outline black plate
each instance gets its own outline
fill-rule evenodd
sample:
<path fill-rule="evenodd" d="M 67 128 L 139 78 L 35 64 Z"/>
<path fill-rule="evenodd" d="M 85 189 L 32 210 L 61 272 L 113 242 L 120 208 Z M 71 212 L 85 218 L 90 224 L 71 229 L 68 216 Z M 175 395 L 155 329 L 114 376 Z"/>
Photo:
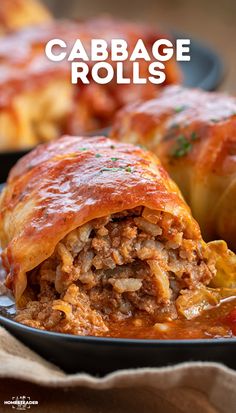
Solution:
<path fill-rule="evenodd" d="M 68 373 L 83 372 L 98 375 L 103 375 L 119 369 L 164 366 L 189 361 L 212 361 L 224 363 L 230 367 L 236 369 L 236 339 L 216 339 L 194 340 L 145 340 L 106 338 L 88 337 L 83 337 L 44 331 L 25 326 L 11 320 L 3 315 L 0 315 L 0 324 L 7 328 L 11 333 L 32 349 L 48 360 L 56 364 Z"/>
<path fill-rule="evenodd" d="M 206 90 L 214 90 L 219 84 L 223 76 L 223 67 L 222 62 L 218 55 L 210 48 L 199 42 L 191 38 L 191 62 L 182 62 L 180 63 L 184 78 L 183 82 L 185 86 L 202 88 Z M 5 182 L 9 171 L 16 161 L 26 153 L 25 151 L 13 151 L 11 152 L 0 152 L 0 162 L 1 166 L 0 171 L 0 182 Z M 188 35 L 179 33 L 174 33 L 174 37 L 179 38 L 188 38 Z M 94 134 L 102 134 L 103 130 L 102 131 L 94 132 Z"/>
<path fill-rule="evenodd" d="M 156 367 L 169 365 L 187 361 L 213 361 L 223 363 L 236 370 L 236 338 L 223 339 L 169 340 L 145 340 L 87 337 L 76 336 L 68 334 L 62 334 L 40 330 L 23 325 L 14 321 L 13 318 L 15 311 L 15 307 L 13 299 L 6 294 L 0 293 L 0 324 L 10 331 L 13 335 L 19 339 L 46 359 L 54 363 L 70 374 L 81 371 L 98 375 L 102 375 L 120 369 L 144 367 Z M 4 278 L 4 274 L 0 271 L 0 280 Z M 2 188 L 0 184 L 0 193 Z"/>

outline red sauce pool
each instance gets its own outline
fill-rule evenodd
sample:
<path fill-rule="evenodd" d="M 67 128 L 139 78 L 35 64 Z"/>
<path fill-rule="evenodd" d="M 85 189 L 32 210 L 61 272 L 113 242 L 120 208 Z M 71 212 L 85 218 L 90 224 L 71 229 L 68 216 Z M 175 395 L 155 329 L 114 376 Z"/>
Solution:
<path fill-rule="evenodd" d="M 236 297 L 224 301 L 218 306 L 210 309 L 204 312 L 199 316 L 191 320 L 181 319 L 170 321 L 164 323 L 150 324 L 150 319 L 148 320 L 144 315 L 135 320 L 129 319 L 116 323 L 110 325 L 109 337 L 142 339 L 198 339 L 223 338 L 228 338 L 236 336 Z"/>

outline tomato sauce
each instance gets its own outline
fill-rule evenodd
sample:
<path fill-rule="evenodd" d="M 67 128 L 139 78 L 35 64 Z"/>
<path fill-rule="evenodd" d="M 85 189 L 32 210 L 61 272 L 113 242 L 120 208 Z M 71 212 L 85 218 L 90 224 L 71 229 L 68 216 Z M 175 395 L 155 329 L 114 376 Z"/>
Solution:
<path fill-rule="evenodd" d="M 200 339 L 225 338 L 230 338 L 236 336 L 236 298 L 225 300 L 218 306 L 204 312 L 199 316 L 191 320 L 181 319 L 174 320 L 161 323 L 152 324 L 149 317 L 141 316 L 135 319 L 128 319 L 119 323 L 110 324 L 110 330 L 108 334 L 109 337 L 143 339 L 162 339 L 166 340 L 171 339 Z"/>

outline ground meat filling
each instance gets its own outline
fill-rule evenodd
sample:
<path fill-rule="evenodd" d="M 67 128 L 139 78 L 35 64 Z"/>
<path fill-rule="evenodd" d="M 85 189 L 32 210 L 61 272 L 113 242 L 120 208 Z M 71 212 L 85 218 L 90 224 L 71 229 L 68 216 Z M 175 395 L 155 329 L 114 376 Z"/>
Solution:
<path fill-rule="evenodd" d="M 143 313 L 154 323 L 177 318 L 176 302 L 184 293 L 193 291 L 203 285 L 207 285 L 215 273 L 214 263 L 210 263 L 204 256 L 204 248 L 199 240 L 189 239 L 184 223 L 167 213 L 151 211 L 147 208 L 140 207 L 91 221 L 69 233 L 57 246 L 53 255 L 28 274 L 28 286 L 24 298 L 25 302 L 16 317 L 17 321 L 40 328 L 75 334 L 98 335 L 108 334 L 110 324 L 132 317 L 135 323 Z"/>

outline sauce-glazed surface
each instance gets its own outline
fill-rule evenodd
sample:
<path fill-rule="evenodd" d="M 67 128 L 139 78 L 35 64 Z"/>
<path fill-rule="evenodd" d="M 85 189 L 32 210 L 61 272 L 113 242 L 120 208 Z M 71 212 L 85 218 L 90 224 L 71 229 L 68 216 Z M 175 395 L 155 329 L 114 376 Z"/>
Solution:
<path fill-rule="evenodd" d="M 123 109 L 117 116 L 117 122 L 114 123 L 111 135 L 117 136 L 121 139 L 125 140 L 126 133 L 137 133 L 140 142 L 157 150 L 159 154 L 163 156 L 165 163 L 177 162 L 182 156 L 185 162 L 191 161 L 194 162 L 200 157 L 200 152 L 204 156 L 201 162 L 198 166 L 202 169 L 220 174 L 226 174 L 235 171 L 235 142 L 236 136 L 234 132 L 236 123 L 236 98 L 227 95 L 194 89 L 188 89 L 178 86 L 169 86 L 154 99 L 141 103 L 135 103 Z M 189 136 L 190 147 L 182 148 L 183 152 L 178 151 L 176 147 L 176 141 L 180 135 L 186 136 L 187 140 Z M 157 128 L 160 136 L 155 139 L 154 134 Z M 196 136 L 191 137 L 194 132 Z M 214 147 L 214 151 L 210 150 Z"/>
<path fill-rule="evenodd" d="M 16 285 L 21 285 L 21 293 L 25 287 L 24 274 L 36 266 L 53 253 L 55 246 L 68 232 L 90 220 L 128 209 L 134 208 L 140 204 L 154 209 L 166 211 L 176 216 L 180 215 L 194 238 L 200 238 L 199 230 L 180 194 L 176 186 L 169 178 L 155 156 L 129 144 L 117 144 L 103 137 L 94 137 L 85 139 L 77 137 L 64 137 L 56 142 L 38 148 L 21 159 L 12 170 L 1 198 L 1 235 L 4 263 L 10 273 L 8 285 L 16 291 Z"/>
<path fill-rule="evenodd" d="M 236 250 L 236 219 L 235 215 L 236 203 L 236 98 L 219 93 L 211 93 L 193 89 L 187 89 L 177 86 L 169 86 L 154 99 L 143 103 L 137 103 L 129 106 L 119 113 L 114 124 L 111 136 L 122 141 L 142 144 L 156 153 L 174 181 L 178 184 L 184 196 L 200 226 L 205 240 L 224 238 L 232 249 Z"/>

